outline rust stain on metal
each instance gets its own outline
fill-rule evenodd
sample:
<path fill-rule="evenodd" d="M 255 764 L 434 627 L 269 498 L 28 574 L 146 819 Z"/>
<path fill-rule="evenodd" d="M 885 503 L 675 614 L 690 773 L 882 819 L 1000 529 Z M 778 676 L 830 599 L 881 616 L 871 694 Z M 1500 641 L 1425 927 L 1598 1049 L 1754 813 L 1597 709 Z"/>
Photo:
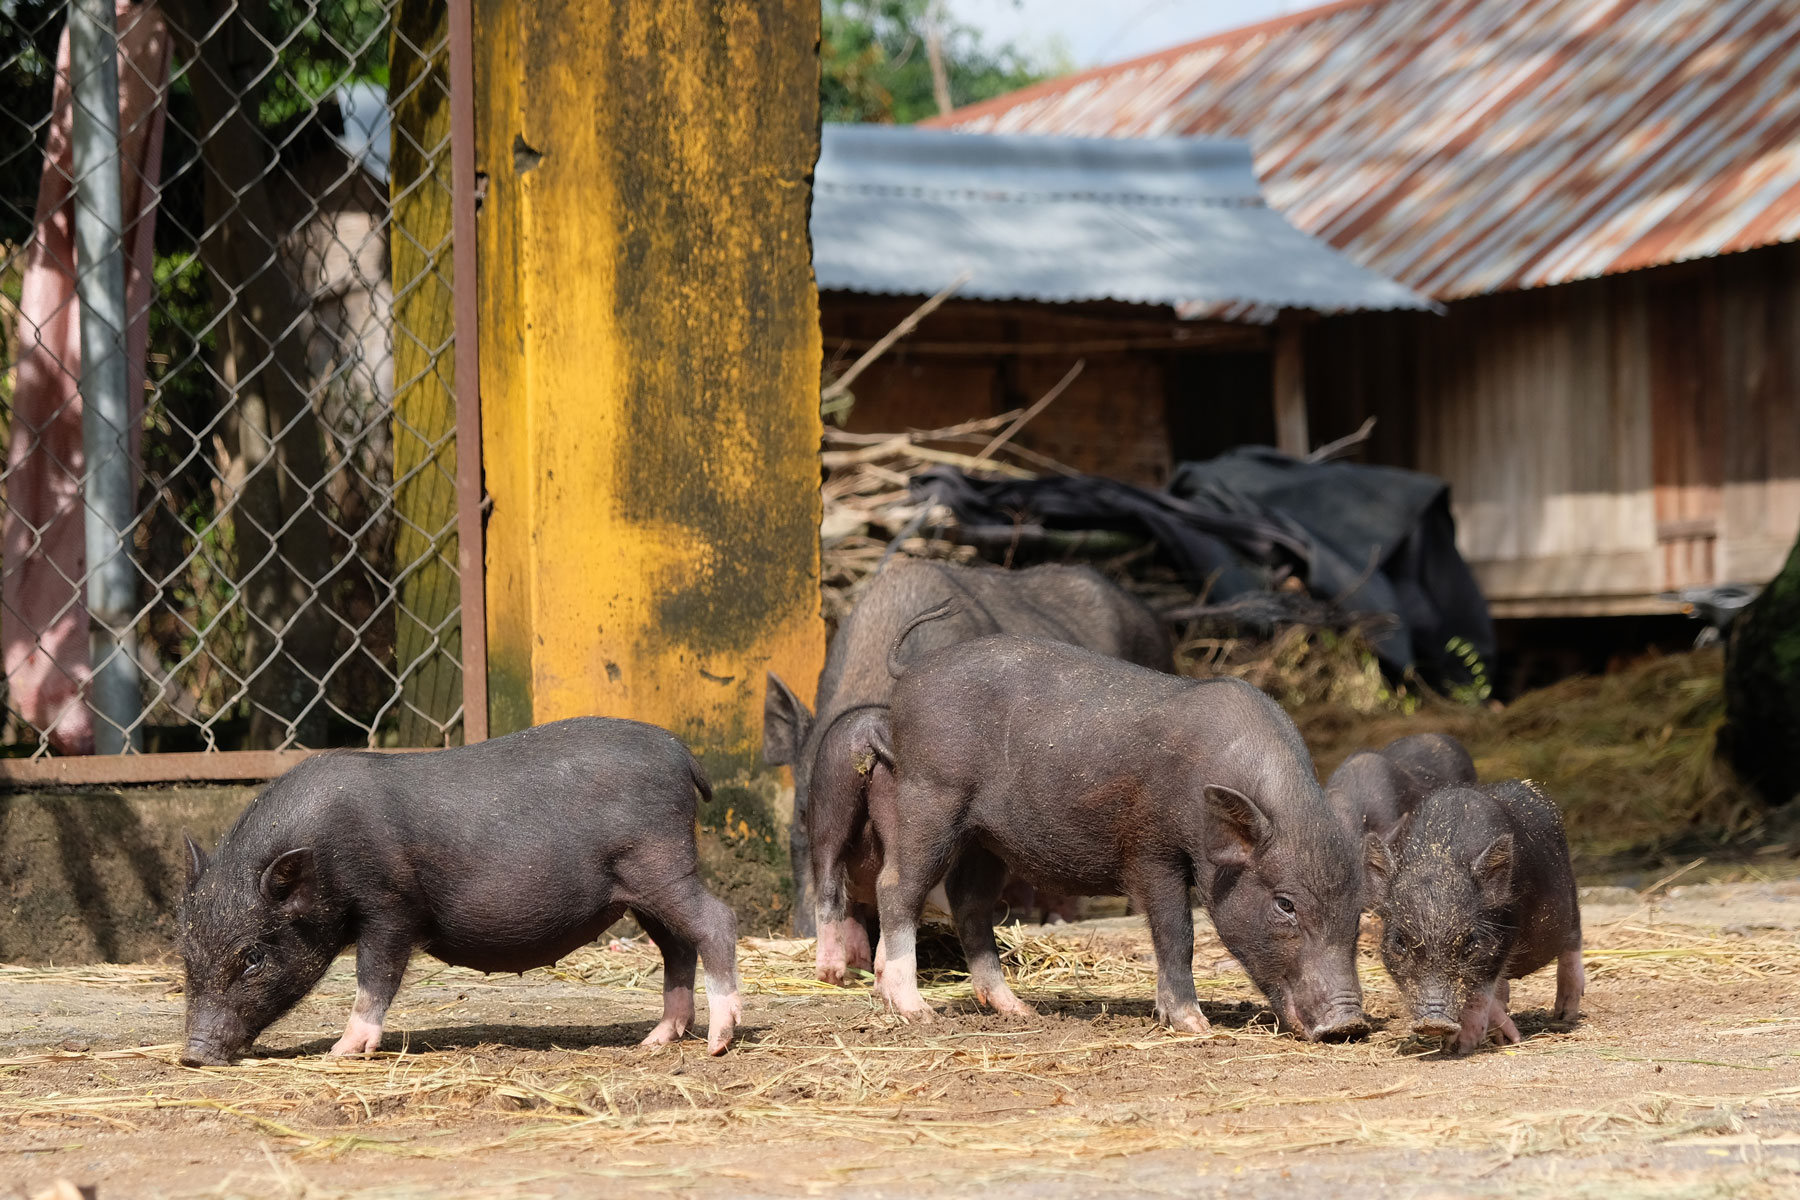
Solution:
<path fill-rule="evenodd" d="M 304 749 L 272 751 L 235 751 L 76 756 L 46 756 L 29 759 L 0 759 L 0 791 L 59 785 L 126 785 L 160 783 L 258 781 L 272 779 L 315 754 L 339 752 L 394 754 L 426 753 L 430 748 L 371 749 L 358 747 L 347 751 Z"/>
<path fill-rule="evenodd" d="M 465 745 L 483 741 L 488 735 L 487 657 L 479 357 L 476 216 L 480 197 L 477 180 L 474 111 L 474 81 L 471 0 L 449 0 L 449 56 L 451 83 L 451 141 L 453 202 L 452 247 L 454 277 L 458 281 L 454 294 L 454 365 L 456 374 L 457 502 L 463 683 L 463 725 Z"/>
<path fill-rule="evenodd" d="M 1210 135 L 1250 139 L 1267 196 L 1290 220 L 1366 265 L 1441 300 L 1554 284 L 1795 240 L 1800 236 L 1800 8 L 1796 0 L 1347 0 L 1021 91 L 927 122 L 983 131 L 1108 136 Z"/>

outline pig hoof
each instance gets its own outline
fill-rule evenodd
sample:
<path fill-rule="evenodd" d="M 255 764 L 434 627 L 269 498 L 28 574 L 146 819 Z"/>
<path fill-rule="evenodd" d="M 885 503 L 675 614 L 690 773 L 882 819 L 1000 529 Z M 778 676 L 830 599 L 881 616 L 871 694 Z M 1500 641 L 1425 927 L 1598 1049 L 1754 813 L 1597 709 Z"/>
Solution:
<path fill-rule="evenodd" d="M 843 986 L 846 979 L 846 967 L 842 964 L 827 964 L 821 963 L 816 966 L 815 976 L 820 981 L 835 986 Z"/>
<path fill-rule="evenodd" d="M 688 1028 L 686 1023 L 664 1019 L 641 1041 L 640 1046 L 657 1046 L 675 1044 L 683 1038 Z"/>
<path fill-rule="evenodd" d="M 740 996 L 732 994 L 709 999 L 708 1053 L 714 1057 L 723 1054 L 731 1043 L 736 1027 L 742 1020 L 742 1005 Z"/>
<path fill-rule="evenodd" d="M 1036 1015 L 1036 1010 L 1008 990 L 1000 992 L 988 993 L 977 993 L 975 997 L 978 1003 L 991 1007 L 999 1015 L 1018 1017 L 1030 1017 Z"/>
<path fill-rule="evenodd" d="M 930 1023 L 936 1016 L 935 1009 L 920 998 L 900 999 L 884 996 L 883 1001 L 889 1012 L 906 1022 Z"/>
<path fill-rule="evenodd" d="M 1202 1035 L 1209 1034 L 1213 1031 L 1210 1022 L 1198 1008 L 1177 1010 L 1163 1018 L 1163 1023 L 1174 1031 Z"/>
<path fill-rule="evenodd" d="M 331 1050 L 332 1056 L 350 1056 L 377 1052 L 380 1046 L 382 1027 L 353 1014 L 345 1032 Z"/>

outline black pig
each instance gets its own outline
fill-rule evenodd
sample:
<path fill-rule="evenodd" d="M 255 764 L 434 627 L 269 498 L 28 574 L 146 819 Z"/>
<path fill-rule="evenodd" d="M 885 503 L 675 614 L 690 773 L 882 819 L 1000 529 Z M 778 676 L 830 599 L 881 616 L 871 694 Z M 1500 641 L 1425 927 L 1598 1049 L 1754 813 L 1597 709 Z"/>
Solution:
<path fill-rule="evenodd" d="M 1401 827 L 1396 854 L 1375 834 L 1366 835 L 1365 846 L 1375 909 L 1384 922 L 1382 957 L 1401 992 L 1417 1034 L 1453 1038 L 1456 1053 L 1467 1054 L 1495 1034 L 1508 1043 L 1521 1038 L 1507 1011 L 1511 981 L 1555 961 L 1558 965 L 1554 1017 L 1562 1022 L 1576 1020 L 1585 985 L 1578 895 L 1560 812 L 1532 783 L 1514 780 L 1480 787 L 1451 787 L 1434 792 Z"/>
<path fill-rule="evenodd" d="M 874 811 L 887 852 L 878 885 L 884 945 L 877 966 L 878 991 L 896 1012 L 923 1018 L 931 1013 L 916 987 L 915 929 L 926 891 L 943 876 L 977 999 L 1005 1013 L 1029 1013 L 1004 981 L 992 929 L 992 909 L 1008 868 L 1034 885 L 1076 895 L 1128 895 L 1147 916 L 1158 965 L 1156 1017 L 1179 1029 L 1203 1033 L 1209 1026 L 1194 993 L 1189 888 L 1197 885 L 1222 940 L 1270 1001 L 1280 1024 L 1312 1039 L 1366 1030 L 1355 958 L 1363 881 L 1357 840 L 1329 810 L 1304 744 L 1290 719 L 1259 690 L 1237 679 L 1182 679 L 1045 639 L 990 636 L 912 659 L 891 694 L 891 749 L 898 803 Z"/>
<path fill-rule="evenodd" d="M 703 888 L 696 874 L 696 795 L 711 798 L 707 776 L 684 745 L 661 728 L 626 720 L 578 717 L 465 747 L 411 755 L 332 753 L 305 761 L 263 789 L 228 832 L 211 860 L 189 839 L 189 880 L 178 918 L 187 985 L 185 1064 L 225 1064 L 310 991 L 344 947 L 357 944 L 357 994 L 348 1026 L 332 1053 L 353 1055 L 378 1049 L 385 1014 L 416 946 L 449 963 L 490 972 L 520 972 L 552 962 L 594 939 L 629 909 L 660 949 L 664 965 L 664 1012 L 644 1044 L 673 1043 L 693 1022 L 696 949 L 704 958 L 709 996 L 709 1051 L 723 1053 L 741 1016 L 735 955 L 736 923 L 731 911 Z"/>
<path fill-rule="evenodd" d="M 885 737 L 887 699 L 894 683 L 886 662 L 898 632 L 920 613 L 953 599 L 957 609 L 914 635 L 907 648 L 915 653 L 1002 631 L 1065 641 L 1167 672 L 1173 668 L 1169 639 L 1153 614 L 1140 602 L 1089 568 L 1051 565 L 1015 570 L 899 559 L 874 580 L 834 636 L 817 686 L 817 718 L 776 675 L 769 674 L 764 717 L 764 760 L 773 765 L 790 764 L 796 787 L 790 851 L 796 885 L 795 930 L 802 935 L 818 933 L 816 971 L 819 979 L 841 984 L 849 968 L 871 965 L 869 926 L 874 924 L 875 880 L 882 859 L 868 829 L 869 793 L 891 790 L 892 779 L 871 748 Z"/>
<path fill-rule="evenodd" d="M 1328 802 L 1357 831 L 1369 830 L 1389 840 L 1402 819 L 1432 792 L 1447 786 L 1476 783 L 1478 778 L 1472 758 L 1456 738 L 1440 733 L 1421 733 L 1397 739 L 1378 751 L 1356 751 L 1331 774 L 1325 785 Z"/>

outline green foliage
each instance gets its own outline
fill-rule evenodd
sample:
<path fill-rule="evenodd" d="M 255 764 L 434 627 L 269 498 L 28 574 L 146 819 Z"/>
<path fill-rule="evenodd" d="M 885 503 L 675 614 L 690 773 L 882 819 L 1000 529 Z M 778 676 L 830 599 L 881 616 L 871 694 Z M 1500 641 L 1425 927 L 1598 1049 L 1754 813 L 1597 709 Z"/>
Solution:
<path fill-rule="evenodd" d="M 924 36 L 931 0 L 824 0 L 821 51 L 821 107 L 825 122 L 911 123 L 938 113 Z M 984 46 L 976 30 L 945 17 L 940 30 L 952 102 L 959 107 L 1009 92 L 1069 70 L 1067 61 L 1035 62 L 1015 46 Z"/>
<path fill-rule="evenodd" d="M 62 27 L 61 0 L 13 0 L 0 4 L 0 115 L 0 199 L 0 243 L 10 247 L 22 246 L 30 237 L 42 169 L 42 130 L 50 114 L 57 40 Z"/>
<path fill-rule="evenodd" d="M 1459 703 L 1474 706 L 1483 705 L 1492 698 L 1492 688 L 1485 661 L 1481 657 L 1475 646 L 1462 637 L 1452 637 L 1446 645 L 1447 652 L 1464 665 L 1469 677 L 1467 682 L 1454 685 L 1450 690 L 1450 698 Z"/>
<path fill-rule="evenodd" d="M 386 85 L 388 72 L 388 3 L 380 0 L 280 0 L 270 5 L 262 27 L 284 33 L 277 43 L 280 68 L 271 74 L 259 106 L 259 124 L 274 129 L 307 114 L 341 86 L 364 79 Z"/>

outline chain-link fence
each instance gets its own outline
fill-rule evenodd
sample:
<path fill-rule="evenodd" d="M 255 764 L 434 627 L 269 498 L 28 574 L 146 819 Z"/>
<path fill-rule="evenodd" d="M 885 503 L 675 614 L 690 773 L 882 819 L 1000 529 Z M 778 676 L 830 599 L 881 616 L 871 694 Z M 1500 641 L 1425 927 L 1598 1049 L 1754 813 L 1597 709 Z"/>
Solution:
<path fill-rule="evenodd" d="M 264 749 L 342 745 L 431 746 L 462 739 L 462 696 L 453 343 L 451 113 L 445 0 L 161 0 L 0 0 L 0 434 L 4 440 L 4 755 Z"/>

